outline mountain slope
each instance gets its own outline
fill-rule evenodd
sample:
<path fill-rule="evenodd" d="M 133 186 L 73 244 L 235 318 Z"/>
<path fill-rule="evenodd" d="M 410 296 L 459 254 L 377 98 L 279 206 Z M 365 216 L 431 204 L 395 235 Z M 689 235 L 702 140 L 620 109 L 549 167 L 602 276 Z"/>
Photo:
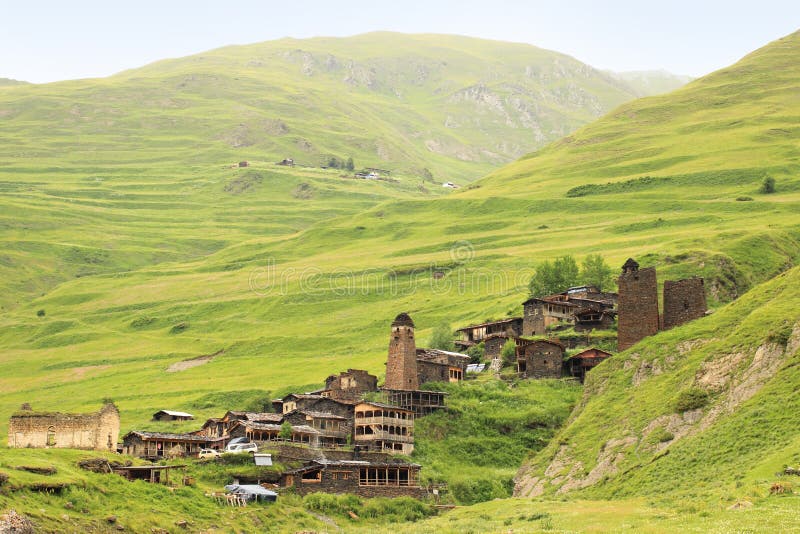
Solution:
<path fill-rule="evenodd" d="M 300 163 L 317 165 L 332 156 L 342 159 L 352 156 L 358 165 L 415 171 L 429 167 L 440 180 L 473 180 L 492 168 L 566 134 L 637 95 L 628 85 L 562 54 L 525 45 L 454 36 L 375 33 L 346 38 L 284 39 L 251 45 L 227 47 L 184 58 L 166 60 L 103 79 L 82 80 L 7 89 L 0 98 L 1 134 L 4 138 L 0 159 L 7 162 L 22 156 L 66 164 L 183 161 L 217 162 L 232 159 L 280 159 L 293 156 Z"/>
<path fill-rule="evenodd" d="M 523 496 L 571 492 L 603 498 L 642 495 L 673 499 L 676 493 L 703 499 L 723 496 L 727 501 L 746 497 L 754 486 L 763 494 L 779 471 L 800 461 L 800 434 L 794 416 L 800 406 L 797 390 L 800 385 L 800 316 L 796 304 L 800 299 L 800 269 L 796 268 L 753 290 L 709 317 L 649 338 L 593 370 L 588 380 L 582 401 L 572 415 L 570 421 L 548 448 L 523 467 L 518 475 L 516 494 Z"/>
<path fill-rule="evenodd" d="M 545 190 L 562 193 L 581 184 L 614 182 L 642 176 L 663 177 L 703 172 L 731 171 L 727 183 L 757 181 L 765 171 L 778 179 L 794 180 L 800 160 L 798 119 L 797 64 L 796 59 L 800 53 L 800 32 L 796 32 L 750 54 L 734 65 L 701 78 L 670 94 L 641 99 L 620 107 L 604 118 L 553 144 L 491 174 L 481 185 L 492 189 L 495 194 L 522 196 L 536 195 Z M 483 192 L 473 191 L 469 196 L 480 196 Z M 667 182 L 656 180 L 653 187 Z M 637 193 L 651 188 L 638 188 Z"/>
<path fill-rule="evenodd" d="M 663 183 L 647 181 L 590 189 L 591 195 L 565 196 L 579 176 L 566 171 L 582 158 L 594 173 L 583 181 L 597 180 L 641 156 L 618 137 L 616 160 L 603 159 L 606 144 L 585 145 L 563 142 L 542 152 L 563 151 L 565 175 L 535 168 L 531 161 L 558 163 L 541 155 L 519 162 L 525 171 L 511 183 L 492 176 L 472 190 L 431 200 L 410 181 L 395 184 L 342 180 L 336 173 L 307 177 L 288 175 L 261 161 L 251 170 L 212 168 L 216 181 L 198 182 L 210 166 L 161 166 L 161 172 L 142 175 L 134 165 L 123 176 L 73 169 L 69 187 L 19 185 L 13 196 L 18 209 L 3 222 L 12 226 L 4 251 L 4 262 L 16 247 L 51 262 L 48 247 L 66 247 L 65 258 L 93 270 L 33 293 L 0 316 L 0 390 L 0 417 L 25 402 L 74 410 L 89 409 L 111 394 L 122 408 L 124 428 L 140 425 L 165 403 L 194 410 L 198 417 L 213 415 L 223 408 L 225 392 L 260 391 L 252 395 L 317 385 L 322 377 L 350 366 L 384 374 L 387 323 L 399 310 L 412 313 L 424 343 L 432 328 L 444 321 L 454 326 L 518 313 L 534 263 L 561 254 L 603 254 L 614 267 L 633 255 L 645 265 L 656 265 L 663 279 L 699 274 L 706 278 L 710 301 L 715 308 L 796 264 L 800 256 L 800 197 L 791 159 L 780 158 L 787 145 L 778 141 L 770 159 L 750 161 L 748 170 L 707 170 L 718 148 L 713 142 L 690 147 L 698 155 L 684 164 L 686 174 L 669 176 Z M 785 39 L 754 53 L 750 68 L 762 71 L 762 93 L 774 93 L 772 101 L 755 100 L 750 111 L 758 116 L 785 109 L 791 101 L 785 86 L 800 79 L 796 64 L 774 73 L 772 67 L 785 55 Z M 669 97 L 642 100 L 639 115 L 654 113 L 646 104 L 653 103 L 686 131 L 714 126 L 697 122 L 698 107 L 686 108 L 683 93 L 684 89 Z M 662 135 L 660 122 L 625 131 L 634 145 L 652 137 L 650 150 L 666 149 L 677 139 Z M 732 135 L 726 151 L 745 154 L 769 148 L 749 136 Z M 758 194 L 763 172 L 783 168 L 776 194 Z M 171 365 L 193 357 L 217 354 L 208 364 L 176 373 L 166 372 Z M 264 174 L 239 196 L 225 190 L 250 172 Z M 157 265 L 141 265 L 135 251 L 176 255 Z M 793 132 L 793 117 L 782 112 L 770 119 L 774 127 Z M 319 193 L 299 200 L 291 192 L 305 179 Z M 594 131 L 622 127 L 616 113 L 591 126 Z M 113 256 L 119 248 L 130 252 L 129 258 Z M 708 89 L 705 101 L 714 101 L 715 90 Z M 43 171 L 28 161 L 33 176 Z M 745 92 L 751 82 L 740 75 Z M 43 282 L 35 272 L 32 284 Z M 723 89 L 736 95 L 736 86 Z"/>

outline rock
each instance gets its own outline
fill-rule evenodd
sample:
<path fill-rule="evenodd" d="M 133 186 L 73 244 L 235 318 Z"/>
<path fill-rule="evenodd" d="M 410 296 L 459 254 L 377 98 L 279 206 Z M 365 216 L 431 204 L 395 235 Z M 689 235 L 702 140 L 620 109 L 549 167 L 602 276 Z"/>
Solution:
<path fill-rule="evenodd" d="M 114 515 L 112 515 L 107 517 L 106 516 L 106 521 L 111 524 L 112 524 L 116 523 L 117 519 L 118 518 Z"/>
<path fill-rule="evenodd" d="M 181 528 L 186 529 L 188 528 L 188 522 L 185 520 L 180 520 L 175 523 L 176 525 L 177 526 Z"/>
<path fill-rule="evenodd" d="M 29 534 L 34 534 L 34 530 L 33 525 L 29 519 L 23 515 L 19 514 L 13 509 L 0 516 L 0 533 Z"/>
<path fill-rule="evenodd" d="M 733 510 L 744 509 L 752 507 L 753 505 L 751 502 L 747 501 L 738 501 L 732 505 L 727 508 L 729 510 Z"/>
<path fill-rule="evenodd" d="M 64 504 L 64 508 L 70 510 L 74 508 L 74 504 L 70 501 L 68 501 Z"/>

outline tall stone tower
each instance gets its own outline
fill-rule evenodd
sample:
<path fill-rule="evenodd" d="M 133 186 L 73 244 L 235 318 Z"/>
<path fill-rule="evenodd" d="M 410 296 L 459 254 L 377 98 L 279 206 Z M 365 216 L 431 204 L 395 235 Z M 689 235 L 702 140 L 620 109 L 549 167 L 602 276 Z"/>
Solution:
<path fill-rule="evenodd" d="M 676 281 L 665 281 L 663 288 L 663 328 L 667 329 L 704 316 L 706 312 L 706 301 L 704 279 L 695 277 Z"/>
<path fill-rule="evenodd" d="M 629 258 L 624 265 L 621 274 L 618 279 L 618 350 L 625 350 L 647 336 L 656 334 L 659 330 L 659 316 L 656 272 L 654 267 L 640 269 L 636 261 Z"/>
<path fill-rule="evenodd" d="M 414 324 L 410 316 L 405 313 L 400 313 L 391 324 L 391 332 L 384 388 L 396 390 L 417 390 L 419 386 L 416 358 L 416 348 L 414 336 Z"/>

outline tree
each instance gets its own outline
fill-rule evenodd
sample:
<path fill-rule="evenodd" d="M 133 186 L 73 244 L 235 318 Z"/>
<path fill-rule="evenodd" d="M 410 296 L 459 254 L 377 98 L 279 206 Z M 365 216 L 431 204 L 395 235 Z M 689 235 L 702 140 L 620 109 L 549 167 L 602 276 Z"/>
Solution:
<path fill-rule="evenodd" d="M 431 348 L 450 351 L 454 350 L 453 335 L 450 324 L 443 322 L 433 329 L 428 345 Z"/>
<path fill-rule="evenodd" d="M 558 258 L 552 262 L 546 260 L 538 265 L 535 273 L 529 283 L 530 297 L 541 297 L 563 291 L 570 287 L 578 284 L 579 278 L 579 268 L 577 263 L 571 255 L 566 255 Z"/>
<path fill-rule="evenodd" d="M 421 175 L 423 179 L 423 181 L 427 181 L 434 182 L 434 178 L 432 173 L 431 172 L 428 168 L 423 168 L 420 172 Z"/>
<path fill-rule="evenodd" d="M 292 436 L 292 426 L 288 421 L 284 421 L 281 426 L 278 436 L 280 438 L 287 441 L 291 440 Z"/>
<path fill-rule="evenodd" d="M 593 254 L 585 257 L 582 263 L 581 278 L 585 284 L 596 286 L 601 291 L 610 287 L 613 283 L 613 271 L 600 254 Z"/>
<path fill-rule="evenodd" d="M 467 349 L 466 354 L 470 356 L 470 363 L 479 363 L 483 360 L 485 353 L 485 347 L 483 342 L 473 345 Z"/>
<path fill-rule="evenodd" d="M 760 193 L 767 194 L 771 194 L 775 192 L 775 179 L 770 176 L 766 176 L 764 180 L 760 189 Z"/>
<path fill-rule="evenodd" d="M 501 351 L 501 355 L 502 361 L 504 366 L 512 365 L 516 364 L 516 344 L 513 339 L 509 339 L 503 346 Z"/>
<path fill-rule="evenodd" d="M 339 160 L 335 157 L 331 156 L 328 162 L 328 167 L 336 169 L 336 168 L 340 168 L 340 164 Z"/>
<path fill-rule="evenodd" d="M 354 171 L 354 162 L 352 157 L 348 157 L 348 158 L 345 165 L 346 170 L 351 171 L 351 172 Z"/>

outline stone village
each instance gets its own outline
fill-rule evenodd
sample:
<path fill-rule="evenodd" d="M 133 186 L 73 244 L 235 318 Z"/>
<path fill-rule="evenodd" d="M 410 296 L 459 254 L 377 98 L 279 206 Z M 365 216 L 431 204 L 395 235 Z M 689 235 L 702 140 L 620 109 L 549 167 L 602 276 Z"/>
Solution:
<path fill-rule="evenodd" d="M 377 376 L 354 368 L 326 378 L 324 387 L 315 391 L 290 394 L 272 401 L 272 412 L 229 411 L 218 418 L 210 418 L 197 431 L 181 434 L 139 430 L 128 431 L 119 445 L 120 413 L 110 402 L 95 414 L 35 413 L 27 403 L 9 419 L 9 447 L 66 448 L 115 451 L 154 462 L 169 459 L 197 456 L 201 450 L 223 451 L 232 440 L 255 443 L 259 450 L 268 449 L 279 462 L 299 466 L 283 471 L 272 483 L 300 494 L 315 492 L 350 493 L 367 497 L 407 495 L 422 498 L 432 490 L 420 482 L 420 465 L 407 461 L 414 449 L 414 421 L 436 410 L 446 409 L 446 393 L 421 388 L 428 383 L 459 382 L 485 369 L 485 364 L 470 364 L 471 357 L 463 353 L 416 347 L 415 324 L 407 313 L 399 313 L 391 324 L 384 385 L 379 388 Z M 625 350 L 644 338 L 707 314 L 703 278 L 663 282 L 663 315 L 659 311 L 656 268 L 641 268 L 632 258 L 627 260 L 618 279 L 618 293 L 602 292 L 591 286 L 572 287 L 559 294 L 525 300 L 522 316 L 462 327 L 455 345 L 463 351 L 480 344 L 490 371 L 501 372 L 504 347 L 513 343 L 516 376 L 523 379 L 570 378 L 583 382 L 588 372 L 613 354 L 591 346 L 566 358 L 567 345 L 574 348 L 580 345 L 558 337 L 567 328 L 577 333 L 610 330 L 617 321 L 617 350 Z M 113 469 L 123 476 L 158 482 L 168 482 L 169 466 L 140 467 L 127 465 Z M 192 420 L 192 414 L 162 409 L 154 414 L 153 421 Z"/>

